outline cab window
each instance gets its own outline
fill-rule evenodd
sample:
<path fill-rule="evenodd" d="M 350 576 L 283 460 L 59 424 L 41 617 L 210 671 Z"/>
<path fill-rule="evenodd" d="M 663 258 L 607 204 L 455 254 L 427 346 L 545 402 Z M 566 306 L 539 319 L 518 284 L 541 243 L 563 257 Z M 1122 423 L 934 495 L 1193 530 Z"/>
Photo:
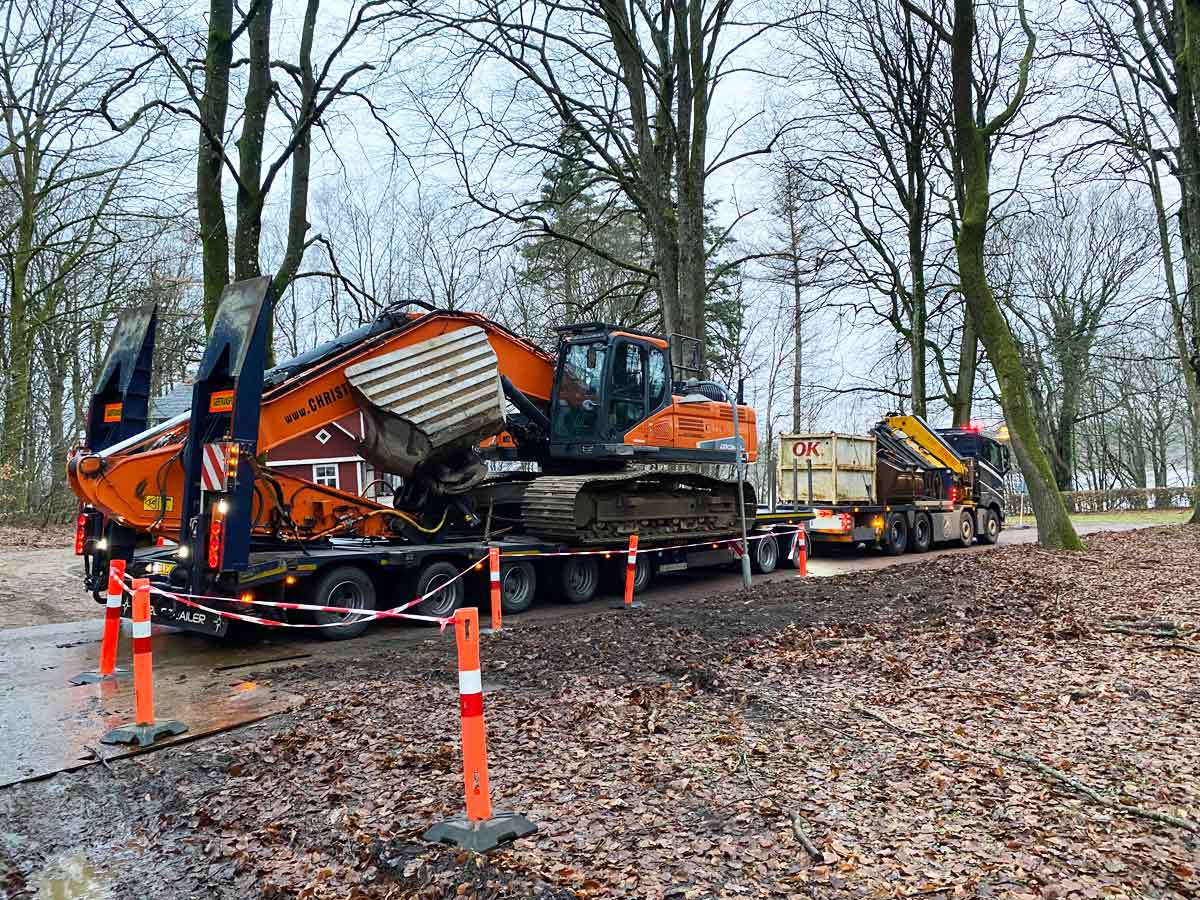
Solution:
<path fill-rule="evenodd" d="M 616 347 L 612 370 L 609 418 L 609 423 L 616 431 L 625 432 L 645 418 L 645 404 L 646 384 L 644 351 L 638 345 L 628 342 L 622 342 Z"/>
<path fill-rule="evenodd" d="M 599 406 L 606 349 L 604 342 L 572 344 L 564 355 L 551 429 L 553 437 L 559 439 L 594 438 L 600 410 Z"/>
<path fill-rule="evenodd" d="M 648 352 L 648 411 L 654 411 L 661 405 L 664 399 L 666 387 L 666 368 L 665 357 L 661 350 L 652 347 Z"/>

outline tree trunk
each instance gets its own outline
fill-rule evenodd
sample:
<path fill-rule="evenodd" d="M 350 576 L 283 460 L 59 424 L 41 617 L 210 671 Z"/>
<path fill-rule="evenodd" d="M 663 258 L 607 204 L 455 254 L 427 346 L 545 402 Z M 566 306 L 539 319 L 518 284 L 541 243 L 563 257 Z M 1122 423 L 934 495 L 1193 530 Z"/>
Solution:
<path fill-rule="evenodd" d="M 1176 108 L 1180 163 L 1181 209 L 1181 235 L 1187 281 L 1186 293 L 1173 306 L 1173 322 L 1187 386 L 1193 426 L 1200 425 L 1200 256 L 1200 124 L 1197 120 L 1200 100 L 1200 47 L 1200 0 L 1184 0 L 1175 5 L 1177 36 L 1176 64 L 1178 91 Z M 1200 446 L 1192 446 L 1193 483 L 1200 484 Z M 1195 501 L 1189 523 L 1200 524 L 1200 495 Z"/>
<path fill-rule="evenodd" d="M 200 130 L 197 166 L 197 211 L 202 255 L 204 320 L 207 330 L 215 316 L 221 293 L 229 281 L 229 242 L 222 191 L 223 175 L 223 148 L 228 102 L 230 69 L 232 62 L 232 40 L 233 0 L 211 0 L 204 77 L 204 87 L 199 106 Z"/>
<path fill-rule="evenodd" d="M 973 410 L 973 394 L 977 368 L 978 338 L 969 307 L 964 302 L 963 313 L 963 325 L 960 343 L 960 360 L 955 395 L 953 405 L 953 427 L 962 427 L 970 422 Z"/>
<path fill-rule="evenodd" d="M 963 297 L 999 382 L 1001 401 L 1013 446 L 1024 477 L 1038 526 L 1039 542 L 1043 548 L 1083 550 L 1056 485 L 1048 460 L 1042 450 L 1030 408 L 1027 381 L 1016 342 L 989 286 L 985 264 L 985 242 L 990 213 L 989 128 L 976 125 L 973 62 L 976 28 L 974 0 L 956 0 L 951 49 L 951 68 L 955 148 L 961 162 L 963 181 L 963 206 L 956 250 Z M 1022 69 L 1022 83 L 1026 79 L 1033 48 L 1031 39 Z M 1023 84 L 1011 104 L 1019 105 Z"/>
<path fill-rule="evenodd" d="M 9 354 L 7 362 L 8 387 L 3 414 L 3 433 L 0 437 L 0 462 L 14 465 L 14 470 L 2 473 L 10 503 L 25 495 L 25 486 L 29 485 L 27 425 L 29 418 L 31 394 L 31 364 L 33 336 L 30 318 L 28 284 L 35 229 L 37 172 L 40 167 L 39 156 L 30 143 L 21 153 L 20 196 L 21 207 L 17 225 L 10 273 L 9 322 Z"/>
<path fill-rule="evenodd" d="M 270 71 L 270 46 L 271 0 L 257 0 L 247 28 L 249 40 L 249 59 L 242 128 L 238 143 L 239 177 L 234 248 L 235 279 L 240 280 L 261 276 L 260 252 L 263 199 L 261 188 L 263 147 L 267 116 L 272 90 Z"/>

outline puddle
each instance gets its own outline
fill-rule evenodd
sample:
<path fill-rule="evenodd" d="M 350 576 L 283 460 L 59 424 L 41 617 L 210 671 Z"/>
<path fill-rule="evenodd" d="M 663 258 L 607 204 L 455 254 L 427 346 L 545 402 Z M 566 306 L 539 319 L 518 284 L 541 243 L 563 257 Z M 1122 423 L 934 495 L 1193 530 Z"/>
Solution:
<path fill-rule="evenodd" d="M 76 852 L 62 855 L 33 879 L 37 900 L 112 900 L 115 896 L 110 885 L 93 868 L 84 853 Z"/>

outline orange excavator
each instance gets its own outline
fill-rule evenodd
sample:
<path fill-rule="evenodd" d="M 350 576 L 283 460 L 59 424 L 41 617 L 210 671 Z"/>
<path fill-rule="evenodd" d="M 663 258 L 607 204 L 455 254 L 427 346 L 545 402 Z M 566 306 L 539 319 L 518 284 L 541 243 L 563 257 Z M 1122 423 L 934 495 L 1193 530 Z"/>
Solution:
<path fill-rule="evenodd" d="M 156 318 L 153 308 L 138 309 L 120 322 L 91 401 L 85 443 L 67 461 L 68 480 L 82 503 L 75 550 L 91 559 L 88 583 L 99 591 L 109 557 L 131 558 L 134 549 L 160 537 L 175 541 L 195 572 L 246 569 L 252 550 L 266 546 L 311 547 L 334 537 L 431 543 L 502 524 L 511 532 L 578 546 L 621 540 L 627 536 L 701 538 L 734 532 L 743 506 L 754 510 L 753 488 L 689 471 L 650 470 L 646 463 L 733 463 L 741 450 L 751 462 L 757 454 L 754 411 L 699 375 L 697 342 L 594 322 L 561 328 L 557 355 L 551 355 L 490 319 L 474 313 L 407 307 L 388 310 L 371 323 L 265 372 L 273 295 L 269 278 L 232 283 L 225 291 L 192 387 L 191 412 L 151 427 L 148 412 Z M 273 448 L 355 412 L 363 413 L 366 426 L 361 452 L 379 470 L 401 478 L 391 505 L 272 470 L 265 463 Z M 193 590 L 205 579 L 188 577 Z"/>

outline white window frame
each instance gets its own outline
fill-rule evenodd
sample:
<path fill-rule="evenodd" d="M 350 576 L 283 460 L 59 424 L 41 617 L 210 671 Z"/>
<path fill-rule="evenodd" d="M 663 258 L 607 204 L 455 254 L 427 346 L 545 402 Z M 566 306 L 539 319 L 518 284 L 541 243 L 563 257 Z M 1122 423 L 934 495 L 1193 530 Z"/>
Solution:
<path fill-rule="evenodd" d="M 318 484 L 336 489 L 340 489 L 340 466 L 336 463 L 323 462 L 313 464 L 312 468 L 313 476 L 313 481 Z M 322 480 L 322 475 L 318 472 L 322 469 L 332 469 L 332 483 Z"/>

